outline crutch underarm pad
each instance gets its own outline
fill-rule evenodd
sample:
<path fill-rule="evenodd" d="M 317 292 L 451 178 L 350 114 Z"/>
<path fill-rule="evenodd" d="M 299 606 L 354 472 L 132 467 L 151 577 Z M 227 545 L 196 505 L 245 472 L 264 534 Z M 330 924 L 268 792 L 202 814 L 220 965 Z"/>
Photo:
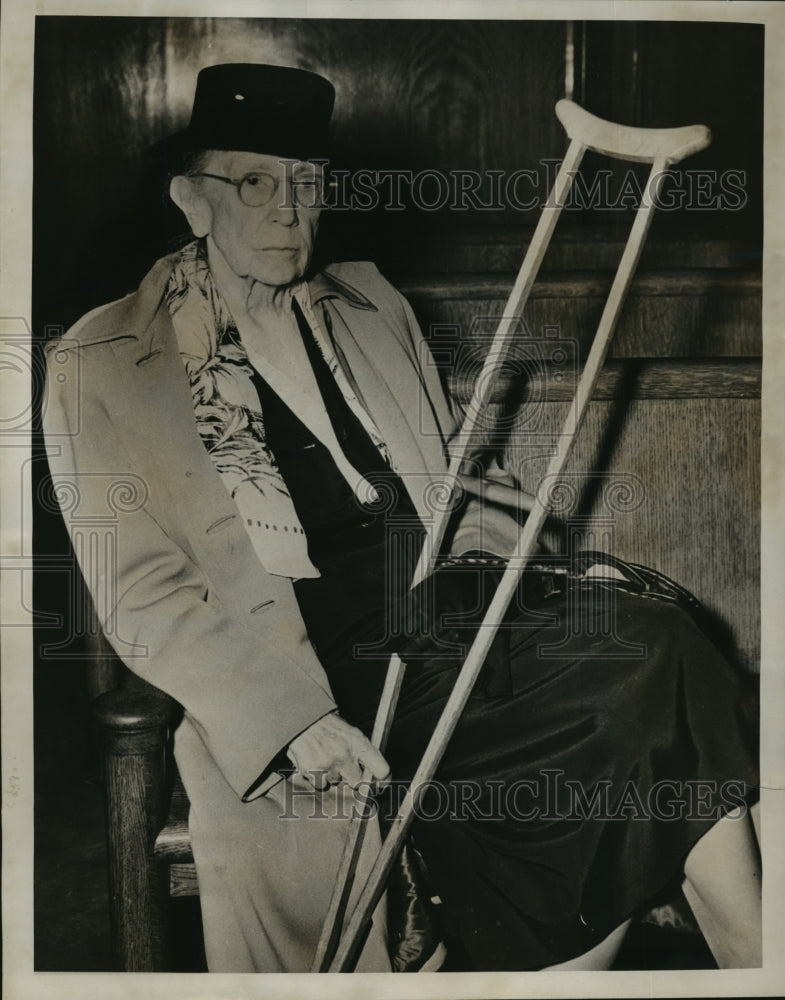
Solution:
<path fill-rule="evenodd" d="M 652 163 L 662 157 L 670 164 L 676 163 L 690 155 L 707 147 L 711 141 L 711 131 L 704 124 L 665 129 L 641 128 L 621 125 L 596 117 L 569 99 L 562 99 L 555 104 L 555 111 L 570 139 L 576 139 L 587 148 L 611 157 L 632 161 Z"/>

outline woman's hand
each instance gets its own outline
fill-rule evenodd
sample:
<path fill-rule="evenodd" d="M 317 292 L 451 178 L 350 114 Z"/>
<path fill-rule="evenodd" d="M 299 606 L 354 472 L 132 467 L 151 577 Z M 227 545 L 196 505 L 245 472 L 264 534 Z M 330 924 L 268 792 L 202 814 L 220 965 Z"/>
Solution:
<path fill-rule="evenodd" d="M 371 778 L 383 783 L 389 778 L 390 768 L 386 760 L 361 731 L 350 725 L 336 713 L 331 713 L 319 719 L 290 743 L 287 754 L 302 776 L 318 790 L 322 790 L 343 780 L 354 787 L 361 783 L 363 766 L 370 771 Z"/>

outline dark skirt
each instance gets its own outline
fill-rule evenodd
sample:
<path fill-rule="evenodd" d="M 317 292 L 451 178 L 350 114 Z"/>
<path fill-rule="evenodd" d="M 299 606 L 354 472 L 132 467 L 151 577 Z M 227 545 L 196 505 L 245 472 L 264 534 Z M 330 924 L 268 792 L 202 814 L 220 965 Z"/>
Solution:
<path fill-rule="evenodd" d="M 687 612 L 672 601 L 636 594 L 611 583 L 564 583 L 564 579 L 530 572 L 521 587 L 516 607 L 509 613 L 413 824 L 414 840 L 425 861 L 428 874 L 473 965 L 478 970 L 536 969 L 588 951 L 624 920 L 681 882 L 684 860 L 695 842 L 726 812 L 757 799 L 757 724 L 753 679 L 734 670 Z M 388 796 L 394 801 L 414 772 L 456 678 L 463 657 L 449 647 L 463 637 L 456 626 L 409 663 L 386 753 L 396 779 Z M 369 655 L 367 631 L 349 654 L 323 657 L 343 717 L 370 733 L 388 657 Z M 466 646 L 475 629 L 465 626 Z"/>

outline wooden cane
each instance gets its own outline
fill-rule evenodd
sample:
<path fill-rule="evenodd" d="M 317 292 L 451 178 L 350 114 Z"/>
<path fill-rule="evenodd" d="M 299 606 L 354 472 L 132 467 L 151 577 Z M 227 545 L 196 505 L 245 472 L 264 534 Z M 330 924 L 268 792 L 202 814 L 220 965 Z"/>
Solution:
<path fill-rule="evenodd" d="M 311 967 L 311 972 L 327 971 L 334 956 L 342 928 L 344 916 L 354 882 L 354 876 L 361 851 L 368 820 L 373 814 L 372 775 L 364 768 L 360 786 L 355 791 L 355 805 L 349 821 L 349 828 L 336 875 L 333 890 L 320 937 Z M 398 656 L 394 654 L 388 667 L 371 738 L 372 744 L 383 752 L 392 722 L 404 674 L 404 665 Z"/>
<path fill-rule="evenodd" d="M 572 141 L 556 179 L 549 203 L 540 219 L 477 384 L 470 409 L 451 460 L 449 474 L 455 482 L 488 395 L 493 375 L 500 363 L 530 291 L 573 178 L 586 148 L 617 158 L 652 163 L 647 186 L 612 285 L 587 361 L 543 482 L 554 482 L 563 470 L 581 426 L 649 228 L 657 192 L 668 166 L 707 146 L 712 139 L 706 126 L 689 126 L 681 129 L 653 130 L 631 128 L 600 120 L 566 99 L 556 104 L 556 113 Z M 407 793 L 368 878 L 332 962 L 327 964 L 331 947 L 324 945 L 320 967 L 343 972 L 350 966 L 412 819 L 443 755 L 520 578 L 534 550 L 539 533 L 550 509 L 550 498 L 538 494 L 520 535 L 517 552 L 509 561 Z M 404 667 L 398 657 L 393 657 L 373 733 L 389 733 Z M 345 904 L 359 849 L 350 852 L 350 844 L 360 841 L 363 824 L 359 818 L 351 832 L 341 866 L 344 881 L 336 886 L 332 899 L 341 898 Z M 414 578 L 425 577 L 437 554 L 446 526 L 445 510 L 429 534 Z M 336 910 L 337 921 L 325 926 L 321 941 L 334 943 L 343 915 Z M 365 803 L 359 816 L 368 816 Z"/>

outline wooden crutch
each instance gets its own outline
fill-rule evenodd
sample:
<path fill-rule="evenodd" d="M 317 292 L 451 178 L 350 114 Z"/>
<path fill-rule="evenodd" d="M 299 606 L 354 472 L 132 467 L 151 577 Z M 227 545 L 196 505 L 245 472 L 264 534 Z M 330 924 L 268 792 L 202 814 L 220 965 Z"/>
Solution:
<path fill-rule="evenodd" d="M 668 167 L 705 148 L 712 141 L 709 129 L 701 125 L 672 129 L 644 129 L 622 126 L 595 117 L 570 100 L 558 101 L 555 110 L 571 141 L 531 241 L 475 388 L 471 406 L 455 442 L 447 479 L 454 484 L 490 395 L 492 379 L 504 356 L 539 269 L 574 176 L 587 149 L 622 160 L 651 163 L 651 171 L 584 368 L 544 480 L 553 481 L 562 473 L 582 423 L 646 237 L 662 178 Z M 549 498 L 538 494 L 520 535 L 517 551 L 510 559 L 404 799 L 372 869 L 331 962 L 330 953 L 338 936 L 368 813 L 367 796 L 354 816 L 313 970 L 348 971 L 418 805 L 439 764 L 537 540 L 550 507 Z M 390 664 L 372 735 L 373 744 L 383 748 L 392 720 L 405 666 L 395 655 Z M 432 567 L 445 533 L 448 504 L 439 517 L 435 518 L 419 560 L 412 587 L 423 580 Z"/>

